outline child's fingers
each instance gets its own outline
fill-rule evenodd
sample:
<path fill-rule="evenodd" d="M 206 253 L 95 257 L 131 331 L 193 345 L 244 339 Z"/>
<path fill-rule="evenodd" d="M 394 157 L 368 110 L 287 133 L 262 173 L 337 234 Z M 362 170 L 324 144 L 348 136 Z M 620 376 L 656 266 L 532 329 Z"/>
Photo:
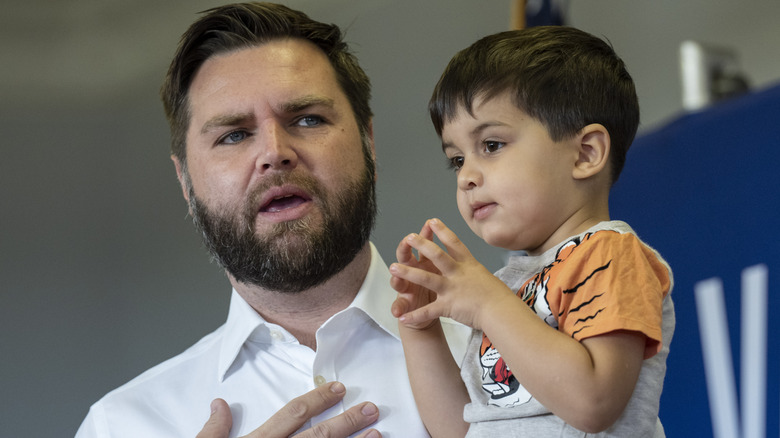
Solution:
<path fill-rule="evenodd" d="M 408 236 L 401 240 L 398 245 L 396 251 L 396 258 L 399 263 L 408 264 L 417 261 L 412 251 L 413 248 L 408 244 Z"/>
<path fill-rule="evenodd" d="M 439 219 L 434 219 L 427 220 L 426 224 L 430 227 L 433 232 L 439 239 L 446 249 L 449 256 L 458 261 L 462 261 L 468 258 L 474 258 L 466 246 L 451 229 L 450 229 Z"/>
<path fill-rule="evenodd" d="M 413 250 L 417 250 L 409 244 L 410 237 L 415 235 L 411 234 L 400 241 L 396 250 L 396 257 L 398 262 L 411 266 L 420 267 L 427 261 L 424 255 L 420 254 L 415 255 Z M 432 241 L 434 234 L 427 221 L 426 222 L 421 229 L 419 236 Z"/>
<path fill-rule="evenodd" d="M 436 302 L 432 302 L 432 303 L 415 310 L 403 314 L 398 318 L 401 323 L 408 327 L 419 329 L 423 329 L 429 327 L 433 321 L 444 315 L 440 314 L 441 306 L 436 306 Z"/>
<path fill-rule="evenodd" d="M 421 229 L 419 235 L 423 238 L 432 242 L 434 237 L 434 232 L 430 227 L 427 220 Z M 424 254 L 418 252 L 419 261 L 421 264 L 425 263 L 427 259 Z"/>
<path fill-rule="evenodd" d="M 407 293 L 410 286 L 409 282 L 401 278 L 395 276 L 391 276 L 390 284 L 393 289 L 399 293 Z"/>
<path fill-rule="evenodd" d="M 429 272 L 425 270 L 412 267 L 398 263 L 392 263 L 389 268 L 392 276 L 435 292 L 441 291 L 444 279 L 438 274 Z"/>
<path fill-rule="evenodd" d="M 405 238 L 409 246 L 417 250 L 420 260 L 425 260 L 430 264 L 431 262 L 440 273 L 449 272 L 454 268 L 456 263 L 450 255 L 430 239 L 418 234 L 411 234 Z"/>
<path fill-rule="evenodd" d="M 433 240 L 434 234 L 433 230 L 431 228 L 429 222 L 431 220 L 427 220 L 424 224 L 419 234 L 424 238 L 429 240 Z"/>
<path fill-rule="evenodd" d="M 409 307 L 409 302 L 405 298 L 400 295 L 398 295 L 396 299 L 391 306 L 391 314 L 397 318 L 401 316 L 408 311 Z"/>

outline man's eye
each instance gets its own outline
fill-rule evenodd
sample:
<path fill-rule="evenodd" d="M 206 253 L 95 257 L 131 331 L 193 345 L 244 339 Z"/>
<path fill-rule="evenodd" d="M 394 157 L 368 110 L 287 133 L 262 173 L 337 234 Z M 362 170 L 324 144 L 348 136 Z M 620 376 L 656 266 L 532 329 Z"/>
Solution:
<path fill-rule="evenodd" d="M 456 156 L 447 159 L 448 167 L 448 168 L 456 171 L 460 169 L 463 165 L 464 161 L 464 157 L 460 156 Z"/>
<path fill-rule="evenodd" d="M 502 142 L 488 140 L 483 142 L 485 149 L 486 152 L 494 152 L 499 149 L 506 145 Z"/>
<path fill-rule="evenodd" d="M 304 127 L 312 127 L 319 126 L 323 121 L 322 117 L 312 115 L 308 115 L 300 118 L 296 121 L 296 125 Z"/>
<path fill-rule="evenodd" d="M 245 131 L 233 131 L 219 139 L 218 143 L 223 144 L 233 144 L 238 143 L 244 140 L 248 137 L 248 133 Z"/>

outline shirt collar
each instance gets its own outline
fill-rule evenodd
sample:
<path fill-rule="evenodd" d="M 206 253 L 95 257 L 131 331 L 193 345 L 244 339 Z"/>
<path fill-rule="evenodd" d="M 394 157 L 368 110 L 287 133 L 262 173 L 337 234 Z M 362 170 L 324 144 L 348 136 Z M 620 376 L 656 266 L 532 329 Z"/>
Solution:
<path fill-rule="evenodd" d="M 264 326 L 266 322 L 238 293 L 234 288 L 231 293 L 230 306 L 227 321 L 224 325 L 218 359 L 218 377 L 220 381 L 223 380 L 228 370 L 235 360 L 243 345 L 254 331 L 259 327 Z"/>
<path fill-rule="evenodd" d="M 366 314 L 380 327 L 395 338 L 400 339 L 397 320 L 391 313 L 391 306 L 396 297 L 396 292 L 390 287 L 390 274 L 386 264 L 373 244 L 371 244 L 371 263 L 366 277 L 356 297 L 349 308 L 356 308 L 361 310 Z"/>
<path fill-rule="evenodd" d="M 400 339 L 397 320 L 391 315 L 390 307 L 396 296 L 395 292 L 390 285 L 390 274 L 384 261 L 374 245 L 370 242 L 371 254 L 371 262 L 366 276 L 353 302 L 345 309 L 338 313 L 361 311 L 385 331 L 395 338 Z M 233 289 L 231 295 L 230 305 L 228 317 L 223 329 L 218 361 L 218 380 L 223 380 L 226 374 L 236 359 L 243 345 L 258 328 L 265 326 L 267 322 Z"/>

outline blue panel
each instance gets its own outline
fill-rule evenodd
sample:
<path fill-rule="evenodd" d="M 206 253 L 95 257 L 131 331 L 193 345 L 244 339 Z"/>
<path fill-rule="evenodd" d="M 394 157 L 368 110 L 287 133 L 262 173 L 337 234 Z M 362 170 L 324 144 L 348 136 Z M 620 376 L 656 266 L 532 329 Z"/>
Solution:
<path fill-rule="evenodd" d="M 780 144 L 780 85 L 713 106 L 705 111 L 684 116 L 655 131 L 637 138 L 628 155 L 626 166 L 610 197 L 612 218 L 627 221 L 647 243 L 659 250 L 671 265 L 675 276 L 674 298 L 677 312 L 677 329 L 672 343 L 667 377 L 661 403 L 661 417 L 669 437 L 688 436 L 712 436 L 712 432 L 693 288 L 696 281 L 715 276 L 723 279 L 736 378 L 739 385 L 739 337 L 740 277 L 742 269 L 760 262 L 769 266 L 769 334 L 767 436 L 778 436 L 779 386 L 778 381 L 780 336 L 772 326 L 779 321 L 770 309 L 780 309 Z"/>

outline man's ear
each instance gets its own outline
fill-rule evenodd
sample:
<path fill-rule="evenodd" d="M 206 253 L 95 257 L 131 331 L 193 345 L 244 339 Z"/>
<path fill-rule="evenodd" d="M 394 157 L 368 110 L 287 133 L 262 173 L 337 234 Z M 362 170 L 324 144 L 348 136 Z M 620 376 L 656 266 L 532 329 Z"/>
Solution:
<path fill-rule="evenodd" d="M 186 176 L 184 175 L 183 166 L 181 162 L 175 155 L 171 155 L 171 158 L 175 166 L 177 177 L 181 187 L 184 198 L 189 205 L 190 198 L 189 200 L 189 192 L 188 187 L 186 181 Z"/>
<path fill-rule="evenodd" d="M 608 130 L 602 124 L 590 124 L 583 128 L 576 136 L 578 151 L 578 158 L 575 164 L 572 175 L 576 179 L 586 179 L 598 174 L 606 169 L 609 170 L 610 138 Z"/>
<path fill-rule="evenodd" d="M 374 138 L 373 127 L 373 120 L 370 120 L 368 125 L 367 134 L 370 147 L 371 156 L 374 162 L 374 167 L 376 170 L 376 161 L 377 163 Z M 374 182 L 377 182 L 378 174 L 375 170 L 374 175 Z"/>

